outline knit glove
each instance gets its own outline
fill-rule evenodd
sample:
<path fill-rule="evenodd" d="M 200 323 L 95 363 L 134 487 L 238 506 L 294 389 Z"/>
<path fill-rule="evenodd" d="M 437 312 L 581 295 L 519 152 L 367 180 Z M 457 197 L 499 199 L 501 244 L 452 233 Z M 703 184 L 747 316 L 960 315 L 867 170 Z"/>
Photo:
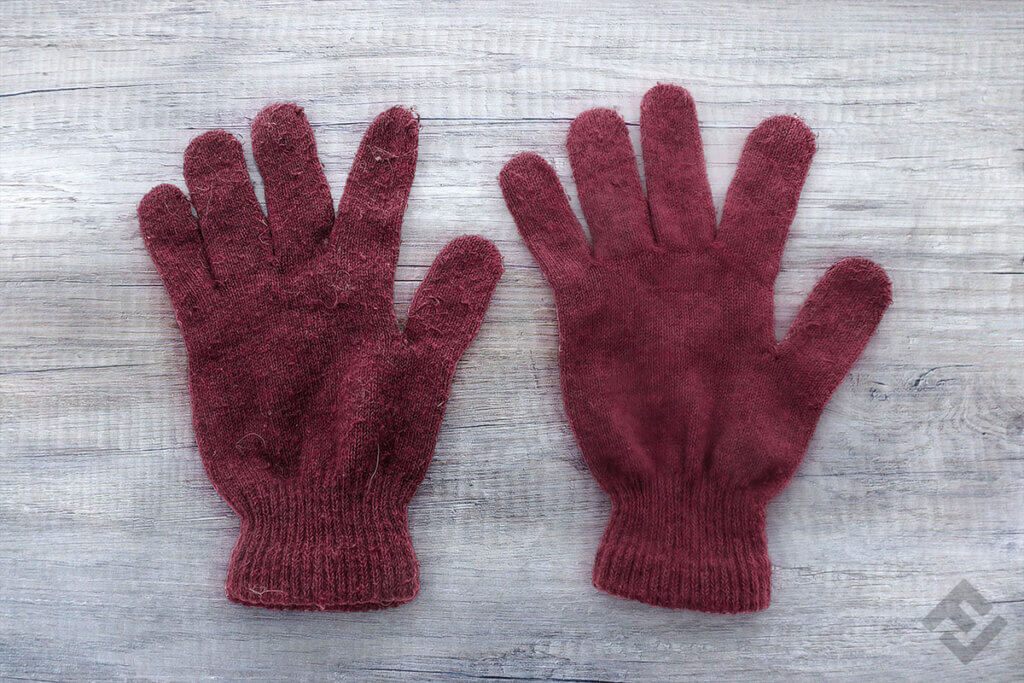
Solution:
<path fill-rule="evenodd" d="M 815 147 L 813 135 L 799 119 L 782 115 L 766 120 L 749 135 L 717 227 L 693 99 L 684 89 L 660 84 L 644 96 L 640 124 L 647 192 L 645 199 L 625 123 L 615 112 L 601 108 L 582 113 L 570 127 L 566 146 L 593 243 L 592 250 L 552 168 L 535 154 L 522 154 L 505 165 L 500 178 L 505 199 L 524 239 L 554 291 L 558 317 L 563 398 L 570 423 L 589 469 L 612 501 L 611 517 L 598 550 L 593 576 L 595 586 L 611 594 L 661 606 L 727 613 L 758 610 L 769 606 L 770 568 L 765 536 L 765 507 L 788 483 L 803 456 L 824 405 L 862 351 L 890 301 L 890 286 L 883 269 L 864 259 L 840 260 L 818 283 L 781 344 L 774 338 L 773 287 L 786 237 Z"/>
<path fill-rule="evenodd" d="M 253 189 L 239 141 L 225 131 L 211 131 L 195 139 L 185 152 L 184 174 L 191 198 L 171 185 L 159 185 L 144 197 L 138 210 L 143 238 L 172 302 L 186 345 L 195 432 L 204 466 L 215 488 L 241 519 L 241 533 L 228 567 L 227 596 L 237 603 L 273 608 L 356 611 L 391 607 L 410 601 L 418 591 L 418 567 L 407 529 L 406 509 L 430 462 L 457 361 L 475 335 L 503 267 L 493 244 L 476 236 L 453 240 L 438 256 L 414 298 L 403 330 L 393 314 L 392 295 L 402 220 L 416 165 L 418 122 L 408 111 L 396 107 L 383 113 L 372 123 L 359 148 L 337 213 L 316 151 L 313 133 L 300 107 L 283 103 L 264 109 L 252 123 L 253 153 L 263 179 L 268 213 L 264 216 Z"/>

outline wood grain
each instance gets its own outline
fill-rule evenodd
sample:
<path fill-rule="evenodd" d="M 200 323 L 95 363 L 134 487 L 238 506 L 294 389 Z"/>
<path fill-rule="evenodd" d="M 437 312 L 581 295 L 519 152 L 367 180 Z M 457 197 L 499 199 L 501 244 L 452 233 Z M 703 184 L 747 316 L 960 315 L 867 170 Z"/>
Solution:
<path fill-rule="evenodd" d="M 1015 678 L 1024 663 L 1024 241 L 1024 5 L 1020 2 L 521 2 L 247 2 L 41 3 L 8 0 L 0 5 L 0 653 L 0 677 L 36 679 L 347 678 L 534 678 L 619 680 L 699 678 Z M 581 463 L 560 403 L 553 300 L 504 207 L 495 176 L 516 151 L 535 150 L 553 162 L 574 198 L 563 142 L 571 118 L 593 105 L 614 107 L 636 128 L 643 91 L 660 80 L 685 85 L 698 102 L 713 190 L 720 205 L 746 133 L 768 114 L 799 113 L 817 134 L 819 148 L 786 252 L 777 292 L 780 335 L 825 267 L 842 256 L 860 254 L 881 262 L 893 279 L 895 302 L 854 371 L 830 403 L 795 482 L 769 509 L 769 539 L 774 568 L 773 605 L 761 614 L 726 617 L 657 609 L 603 595 L 591 587 L 588 573 L 609 506 Z M 401 315 L 439 247 L 461 233 L 478 233 L 496 241 L 507 268 L 483 328 L 460 366 L 432 467 L 411 508 L 412 535 L 422 564 L 422 593 L 411 605 L 368 615 L 278 613 L 232 606 L 223 596 L 224 572 L 238 524 L 204 477 L 191 430 L 183 346 L 166 296 L 140 240 L 134 206 L 151 186 L 181 180 L 181 154 L 192 136 L 220 126 L 247 139 L 250 118 L 271 101 L 294 101 L 307 108 L 336 198 L 363 130 L 376 113 L 393 104 L 415 105 L 423 121 L 418 172 L 405 220 L 396 305 Z M 1009 625 L 972 663 L 963 666 L 920 621 L 961 578 L 977 587 Z"/>

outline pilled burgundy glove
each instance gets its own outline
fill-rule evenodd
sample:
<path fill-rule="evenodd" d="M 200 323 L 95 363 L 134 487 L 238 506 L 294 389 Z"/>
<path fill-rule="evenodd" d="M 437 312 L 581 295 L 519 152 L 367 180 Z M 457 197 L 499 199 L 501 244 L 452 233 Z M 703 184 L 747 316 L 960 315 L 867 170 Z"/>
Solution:
<path fill-rule="evenodd" d="M 367 131 L 356 157 L 336 216 L 311 129 L 299 107 L 287 104 L 267 107 L 252 123 L 253 153 L 264 181 L 268 215 L 264 217 L 251 185 L 240 142 L 222 130 L 196 137 L 185 153 L 184 173 L 192 201 L 171 185 L 158 186 L 143 198 L 138 211 L 144 240 L 170 296 L 186 344 L 195 431 L 205 468 L 216 489 L 241 519 L 241 532 L 228 569 L 227 596 L 235 602 L 272 608 L 364 610 L 395 606 L 411 600 L 419 590 L 417 563 L 407 530 L 406 509 L 430 462 L 456 363 L 475 335 L 503 267 L 493 244 L 479 237 L 459 237 L 440 253 L 414 298 L 404 331 L 393 315 L 392 294 L 402 219 L 416 165 L 418 122 L 408 111 L 396 107 L 380 115 Z"/>
<path fill-rule="evenodd" d="M 583 113 L 571 124 L 567 146 L 583 210 L 593 238 L 592 251 L 552 168 L 535 154 L 516 156 L 501 172 L 501 186 L 518 228 L 554 291 L 558 315 L 563 396 L 569 420 L 590 471 L 612 500 L 611 519 L 598 550 L 593 577 L 595 585 L 608 593 L 662 606 L 720 612 L 759 611 L 770 604 L 770 567 L 764 530 L 766 504 L 786 486 L 803 456 L 824 405 L 862 351 L 890 301 L 890 283 L 881 268 L 863 259 L 840 260 L 819 282 L 781 344 L 774 339 L 773 287 L 786 237 L 815 147 L 813 135 L 799 119 L 783 116 L 767 119 L 749 136 L 717 227 L 692 97 L 682 88 L 659 84 L 644 97 L 640 124 L 648 195 L 645 200 L 626 126 L 616 113 L 600 108 Z"/>

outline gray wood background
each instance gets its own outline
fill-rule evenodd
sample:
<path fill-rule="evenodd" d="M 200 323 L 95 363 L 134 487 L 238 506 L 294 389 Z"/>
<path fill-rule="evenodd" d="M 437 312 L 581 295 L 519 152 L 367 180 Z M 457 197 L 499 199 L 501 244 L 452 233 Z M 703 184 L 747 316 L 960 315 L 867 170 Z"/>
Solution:
<path fill-rule="evenodd" d="M 475 678 L 638 679 L 803 677 L 1012 679 L 1024 664 L 1024 170 L 1024 4 L 1017 2 L 567 2 L 192 3 L 5 2 L 0 5 L 2 40 L 0 224 L 0 676 L 12 678 Z M 779 334 L 829 263 L 859 253 L 883 263 L 894 283 L 895 302 L 863 357 L 828 407 L 801 470 L 768 512 L 774 570 L 773 605 L 761 614 L 727 617 L 658 609 L 604 595 L 590 586 L 590 566 L 609 507 L 582 464 L 560 405 L 553 300 L 504 207 L 495 177 L 517 151 L 536 150 L 554 163 L 575 198 L 563 143 L 571 117 L 592 106 L 611 106 L 636 127 L 642 93 L 660 80 L 688 86 L 698 102 L 712 185 L 720 205 L 746 133 L 768 114 L 799 113 L 817 133 L 819 148 L 787 249 L 777 291 Z M 312 121 L 336 200 L 367 122 L 391 104 L 415 105 L 423 121 L 418 172 L 404 226 L 396 305 L 400 315 L 440 246 L 461 233 L 481 233 L 500 246 L 507 269 L 480 334 L 460 365 L 432 467 L 411 508 L 411 531 L 422 566 L 422 592 L 407 607 L 368 614 L 281 613 L 235 606 L 224 598 L 223 581 L 238 522 L 204 477 L 190 425 L 184 348 L 165 294 L 139 236 L 134 207 L 145 192 L 162 181 L 181 184 L 181 154 L 192 136 L 220 126 L 248 140 L 248 121 L 272 101 L 297 101 Z M 1008 626 L 966 666 L 945 648 L 921 619 L 963 578 L 993 603 L 966 641 L 998 615 Z"/>

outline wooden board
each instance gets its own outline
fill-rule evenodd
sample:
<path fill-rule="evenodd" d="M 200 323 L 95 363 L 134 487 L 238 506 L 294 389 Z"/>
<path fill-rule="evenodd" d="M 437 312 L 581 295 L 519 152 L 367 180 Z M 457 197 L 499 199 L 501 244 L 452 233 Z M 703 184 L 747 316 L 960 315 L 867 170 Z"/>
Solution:
<path fill-rule="evenodd" d="M 977 677 L 1012 679 L 1024 663 L 1024 241 L 1024 5 L 1020 2 L 521 2 L 252 3 L 8 1 L 1 4 L 0 200 L 0 676 L 8 678 L 532 678 L 579 679 Z M 719 207 L 747 132 L 768 114 L 799 113 L 817 133 L 819 149 L 787 247 L 777 289 L 779 334 L 830 262 L 855 253 L 881 262 L 892 278 L 896 300 L 858 365 L 831 401 L 795 481 L 768 509 L 775 592 L 769 611 L 730 617 L 658 609 L 604 595 L 590 586 L 590 566 L 610 506 L 581 463 L 560 403 L 553 298 L 514 229 L 495 178 L 516 151 L 535 150 L 553 162 L 576 201 L 563 143 L 570 120 L 588 107 L 613 106 L 636 130 L 641 96 L 656 81 L 684 84 L 697 99 L 712 185 Z M 500 246 L 507 268 L 483 328 L 460 365 L 433 464 L 410 510 L 412 534 L 422 567 L 422 593 L 407 607 L 368 614 L 280 613 L 234 606 L 223 595 L 224 573 L 238 524 L 204 477 L 191 429 L 183 343 L 134 219 L 137 200 L 158 182 L 181 184 L 181 154 L 192 136 L 220 126 L 247 140 L 250 118 L 272 101 L 297 101 L 310 117 L 336 198 L 363 130 L 375 114 L 393 104 L 415 105 L 423 123 L 417 176 L 405 220 L 396 306 L 401 315 L 437 250 L 457 234 L 480 233 Z M 997 616 L 1009 624 L 970 664 L 962 664 L 945 647 L 922 619 L 963 578 L 993 604 L 964 642 Z"/>

